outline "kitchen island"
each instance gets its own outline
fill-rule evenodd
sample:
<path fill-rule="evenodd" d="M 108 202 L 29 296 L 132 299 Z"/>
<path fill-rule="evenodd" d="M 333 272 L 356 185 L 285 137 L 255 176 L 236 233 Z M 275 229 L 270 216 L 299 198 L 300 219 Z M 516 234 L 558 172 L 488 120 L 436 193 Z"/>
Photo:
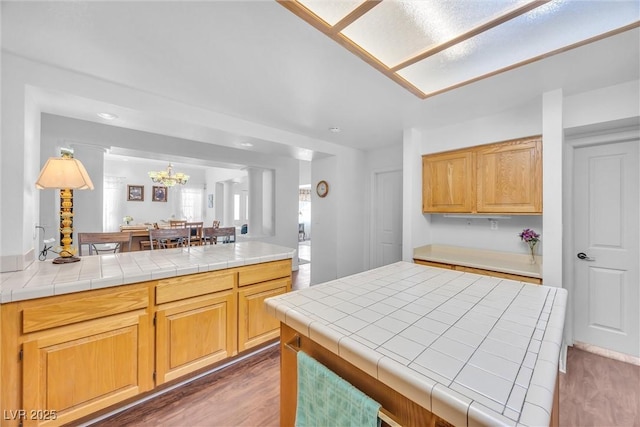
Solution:
<path fill-rule="evenodd" d="M 0 406 L 2 410 L 1 426 L 58 425 L 82 419 L 90 419 L 99 411 L 134 401 L 276 340 L 279 335 L 279 322 L 266 314 L 262 305 L 265 298 L 290 292 L 293 249 L 255 241 L 230 244 L 88 256 L 75 263 L 54 265 L 50 261 L 36 262 L 23 271 L 0 274 L 0 327 Z"/>
<path fill-rule="evenodd" d="M 281 399 L 281 426 L 293 425 L 296 401 L 296 358 L 291 346 L 308 353 L 380 403 L 400 425 L 409 426 L 550 425 L 558 424 L 558 361 L 562 339 L 567 292 L 562 289 L 403 262 L 393 264 L 265 300 L 268 312 L 281 321 L 282 374 Z"/>

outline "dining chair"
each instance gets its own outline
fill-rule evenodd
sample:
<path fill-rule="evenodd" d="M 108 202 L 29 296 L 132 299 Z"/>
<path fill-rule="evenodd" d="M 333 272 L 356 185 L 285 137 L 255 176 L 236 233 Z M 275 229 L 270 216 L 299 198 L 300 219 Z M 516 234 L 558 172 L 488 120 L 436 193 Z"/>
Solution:
<path fill-rule="evenodd" d="M 184 228 L 186 225 L 187 221 L 185 220 L 170 220 L 169 222 L 170 228 Z"/>
<path fill-rule="evenodd" d="M 149 230 L 149 240 L 152 242 L 150 246 L 151 250 L 181 247 L 189 247 L 191 239 L 191 230 L 187 228 L 172 228 L 168 229 L 153 229 Z"/>
<path fill-rule="evenodd" d="M 211 227 L 204 227 L 203 230 L 205 241 L 207 241 L 211 244 L 217 244 L 219 240 L 223 243 L 236 243 L 236 231 L 235 227 L 221 227 L 217 228 Z"/>
<path fill-rule="evenodd" d="M 130 252 L 131 250 L 132 232 L 82 232 L 77 234 L 79 252 L 79 256 L 83 256 L 83 245 L 88 246 L 89 251 L 89 255 L 99 254 L 123 252 L 123 246 L 125 251 Z"/>
<path fill-rule="evenodd" d="M 204 241 L 203 232 L 203 228 L 204 222 L 186 222 L 185 225 L 186 228 L 190 229 L 191 233 L 190 240 L 191 245 L 197 246 L 202 245 Z"/>

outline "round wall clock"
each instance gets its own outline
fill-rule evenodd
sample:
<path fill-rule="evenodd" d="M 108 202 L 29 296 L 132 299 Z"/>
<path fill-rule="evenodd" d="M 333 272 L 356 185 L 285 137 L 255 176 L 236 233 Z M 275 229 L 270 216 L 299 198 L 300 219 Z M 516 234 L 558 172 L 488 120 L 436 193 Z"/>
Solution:
<path fill-rule="evenodd" d="M 316 190 L 319 197 L 324 197 L 328 194 L 329 190 L 329 186 L 327 182 L 323 180 L 317 184 Z"/>

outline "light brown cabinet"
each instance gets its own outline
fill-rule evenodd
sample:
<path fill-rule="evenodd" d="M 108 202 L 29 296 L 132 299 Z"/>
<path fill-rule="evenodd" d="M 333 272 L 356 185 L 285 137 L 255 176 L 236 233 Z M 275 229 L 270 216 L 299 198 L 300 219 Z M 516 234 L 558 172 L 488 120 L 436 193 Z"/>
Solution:
<path fill-rule="evenodd" d="M 148 291 L 146 286 L 132 285 L 127 287 L 33 300 L 3 305 L 3 395 L 3 408 L 15 412 L 6 412 L 2 425 L 59 425 L 82 417 L 149 390 L 153 388 L 152 373 L 153 372 Z"/>
<path fill-rule="evenodd" d="M 36 425 L 51 426 L 68 423 L 148 392 L 160 385 L 206 368 L 279 336 L 279 323 L 268 315 L 263 306 L 264 298 L 291 291 L 291 260 L 287 259 L 217 271 L 4 304 L 0 305 L 0 322 L 2 329 L 0 364 L 0 405 L 3 409 L 2 426 Z"/>
<path fill-rule="evenodd" d="M 273 297 L 288 292 L 291 288 L 291 279 L 285 278 L 252 285 L 240 288 L 238 292 L 238 347 L 239 351 L 243 351 L 278 337 L 280 332 L 279 327 L 279 320 L 268 314 L 265 309 L 264 302 L 265 298 Z"/>
<path fill-rule="evenodd" d="M 156 385 L 175 379 L 237 354 L 236 345 L 236 301 L 234 290 L 236 272 L 224 271 L 160 280 L 155 288 L 157 309 L 155 316 L 155 351 Z"/>
<path fill-rule="evenodd" d="M 540 136 L 519 139 L 473 147 L 466 149 L 427 155 L 423 156 L 423 213 L 481 213 L 542 214 L 542 141 Z"/>
<path fill-rule="evenodd" d="M 475 207 L 475 192 L 474 161 L 473 153 L 469 151 L 456 151 L 423 156 L 423 212 L 447 212 L 454 213 L 471 212 Z"/>

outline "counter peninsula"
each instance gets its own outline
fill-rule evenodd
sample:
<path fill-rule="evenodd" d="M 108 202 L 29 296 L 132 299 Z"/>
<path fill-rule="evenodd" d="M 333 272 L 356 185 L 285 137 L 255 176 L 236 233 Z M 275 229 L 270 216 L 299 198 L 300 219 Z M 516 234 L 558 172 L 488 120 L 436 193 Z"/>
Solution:
<path fill-rule="evenodd" d="M 237 243 L 81 257 L 81 262 L 55 265 L 48 261 L 34 263 L 24 271 L 0 274 L 0 407 L 2 411 L 1 426 L 60 425 L 80 419 L 91 419 L 98 412 L 130 402 L 277 339 L 280 333 L 279 322 L 264 311 L 264 299 L 291 291 L 291 261 L 294 249 L 254 241 Z"/>
<path fill-rule="evenodd" d="M 296 355 L 286 344 L 293 343 L 376 400 L 403 426 L 557 425 L 558 380 L 558 362 L 562 339 L 567 292 L 562 289 L 404 262 L 393 264 L 265 300 L 268 311 L 281 322 L 282 373 L 281 426 L 293 425 L 296 401 Z"/>

